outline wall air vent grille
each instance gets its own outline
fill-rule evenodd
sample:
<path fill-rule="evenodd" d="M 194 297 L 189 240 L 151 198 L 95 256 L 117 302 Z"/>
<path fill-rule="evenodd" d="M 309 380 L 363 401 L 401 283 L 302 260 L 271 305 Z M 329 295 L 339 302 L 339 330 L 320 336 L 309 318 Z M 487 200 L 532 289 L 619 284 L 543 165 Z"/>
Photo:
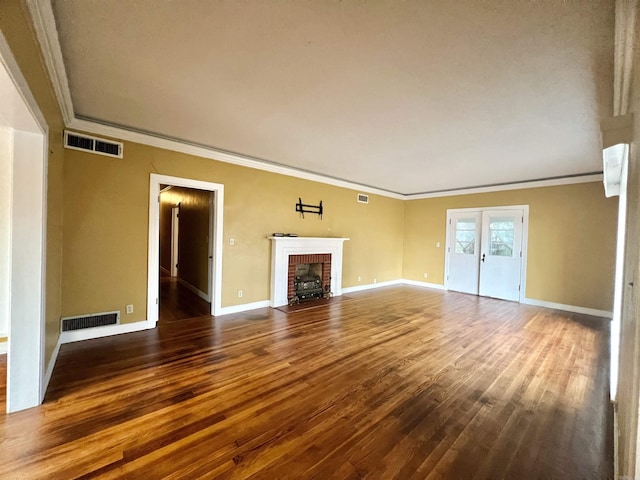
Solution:
<path fill-rule="evenodd" d="M 368 204 L 369 202 L 369 197 L 368 195 L 359 193 L 357 196 L 357 200 L 359 203 L 363 203 Z"/>
<path fill-rule="evenodd" d="M 114 311 L 74 317 L 66 317 L 61 319 L 61 331 L 63 332 L 110 325 L 115 325 L 120 323 L 120 311 Z"/>
<path fill-rule="evenodd" d="M 90 152 L 93 153 L 118 158 L 123 158 L 123 144 L 118 142 L 109 141 L 99 138 L 73 132 L 65 131 L 64 134 L 64 144 L 65 148 Z"/>

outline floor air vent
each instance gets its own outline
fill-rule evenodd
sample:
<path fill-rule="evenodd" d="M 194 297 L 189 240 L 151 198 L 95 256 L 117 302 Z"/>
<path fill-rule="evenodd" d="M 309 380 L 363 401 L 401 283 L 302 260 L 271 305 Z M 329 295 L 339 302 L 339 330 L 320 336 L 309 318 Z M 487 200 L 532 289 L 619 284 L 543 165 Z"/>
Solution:
<path fill-rule="evenodd" d="M 120 323 L 120 311 L 115 311 L 74 317 L 66 317 L 61 319 L 61 331 L 64 332 L 110 325 L 115 325 Z"/>
<path fill-rule="evenodd" d="M 74 132 L 66 131 L 64 133 L 64 144 L 65 148 L 84 151 L 97 154 L 119 158 L 123 158 L 123 143 L 115 142 Z"/>

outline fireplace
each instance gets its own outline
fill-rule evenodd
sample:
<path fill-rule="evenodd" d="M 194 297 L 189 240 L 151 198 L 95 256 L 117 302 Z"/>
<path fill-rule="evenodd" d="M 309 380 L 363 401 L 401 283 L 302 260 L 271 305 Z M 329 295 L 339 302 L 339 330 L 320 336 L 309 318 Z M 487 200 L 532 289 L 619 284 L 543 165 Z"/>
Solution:
<path fill-rule="evenodd" d="M 337 296 L 342 295 L 342 268 L 343 242 L 349 238 L 296 237 L 269 237 L 272 243 L 271 297 L 270 302 L 272 307 L 286 306 L 295 295 L 296 271 L 296 265 L 305 265 L 322 264 L 320 271 L 317 266 L 310 267 L 308 272 L 305 267 L 300 267 L 300 282 L 307 283 L 306 288 L 314 291 L 305 293 L 305 300 L 319 294 Z M 318 277 L 320 277 L 320 287 L 317 286 Z M 302 279 L 302 277 L 312 277 L 312 279 Z M 321 293 L 318 288 L 322 289 Z"/>
<path fill-rule="evenodd" d="M 331 293 L 331 254 L 306 254 L 302 255 L 288 255 L 287 299 L 289 304 L 299 303 L 299 302 L 313 299 L 330 297 Z"/>

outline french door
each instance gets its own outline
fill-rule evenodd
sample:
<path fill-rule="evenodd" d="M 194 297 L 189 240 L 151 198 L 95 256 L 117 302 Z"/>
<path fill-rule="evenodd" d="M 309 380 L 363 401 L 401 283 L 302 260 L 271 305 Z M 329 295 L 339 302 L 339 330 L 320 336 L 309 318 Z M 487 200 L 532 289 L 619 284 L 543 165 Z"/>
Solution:
<path fill-rule="evenodd" d="M 448 261 L 447 288 L 451 290 L 508 300 L 516 301 L 520 300 L 521 278 L 523 263 L 523 237 L 525 214 L 524 208 L 503 208 L 501 209 L 482 209 L 449 212 L 447 256 Z"/>

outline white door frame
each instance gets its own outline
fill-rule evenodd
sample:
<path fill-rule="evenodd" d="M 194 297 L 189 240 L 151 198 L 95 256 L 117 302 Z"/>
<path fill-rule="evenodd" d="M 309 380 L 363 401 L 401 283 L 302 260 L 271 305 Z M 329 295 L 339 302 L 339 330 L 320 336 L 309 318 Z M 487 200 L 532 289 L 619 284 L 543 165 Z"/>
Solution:
<path fill-rule="evenodd" d="M 170 277 L 178 277 L 178 270 L 177 266 L 179 254 L 179 211 L 180 207 L 179 204 L 171 207 L 171 242 L 170 249 L 171 247 L 170 263 Z"/>
<path fill-rule="evenodd" d="M 519 302 L 522 303 L 526 297 L 526 279 L 527 263 L 528 241 L 529 205 L 510 205 L 508 206 L 474 207 L 472 208 L 450 209 L 447 210 L 446 225 L 446 238 L 445 242 L 446 247 L 445 256 L 445 279 L 444 284 L 445 290 L 448 290 L 449 257 L 452 239 L 449 226 L 452 214 L 456 213 L 477 212 L 481 212 L 489 210 L 522 210 L 524 216 L 522 237 L 522 260 L 520 278 L 520 282 L 521 288 L 519 294 Z"/>
<path fill-rule="evenodd" d="M 7 413 L 36 406 L 42 402 L 48 381 L 45 375 L 44 360 L 46 301 L 46 261 L 48 125 L 19 68 L 4 36 L 0 33 L 0 96 L 2 103 L 0 110 L 0 123 L 10 129 L 12 154 L 9 160 L 12 173 L 10 183 L 12 191 L 10 198 L 9 264 L 8 268 L 10 295 L 8 328 L 7 387 Z"/>
<path fill-rule="evenodd" d="M 147 322 L 150 328 L 154 328 L 157 323 L 159 312 L 159 244 L 160 184 L 205 190 L 214 193 L 215 222 L 211 222 L 209 235 L 213 252 L 214 269 L 213 274 L 210 278 L 209 291 L 214 293 L 211 303 L 211 315 L 217 315 L 221 314 L 222 272 L 222 256 L 224 185 L 210 182 L 156 174 L 150 174 L 150 183 L 149 213 L 148 268 Z"/>

